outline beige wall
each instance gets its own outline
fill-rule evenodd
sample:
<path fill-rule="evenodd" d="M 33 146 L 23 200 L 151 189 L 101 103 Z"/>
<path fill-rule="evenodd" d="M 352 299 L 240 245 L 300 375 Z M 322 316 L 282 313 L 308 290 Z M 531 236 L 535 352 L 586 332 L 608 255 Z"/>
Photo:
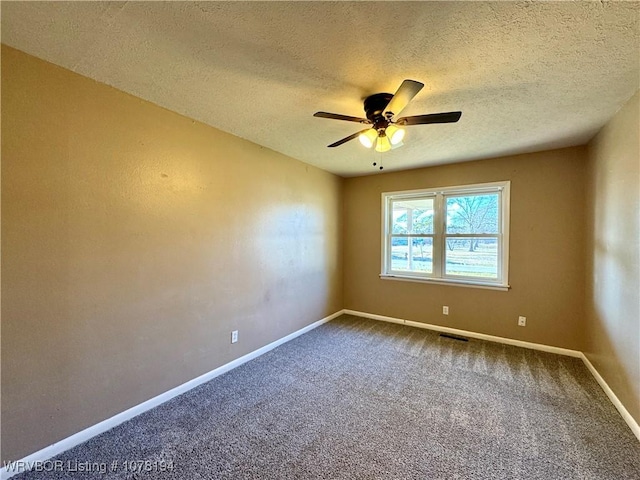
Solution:
<path fill-rule="evenodd" d="M 633 417 L 640 423 L 640 119 L 640 92 L 637 92 L 617 114 L 588 145 L 587 245 L 586 324 L 588 336 L 586 348 L 586 355 Z"/>
<path fill-rule="evenodd" d="M 341 232 L 342 178 L 196 122 L 129 95 L 3 46 L 2 62 L 2 461 L 18 459 L 342 309 Z M 241 341 L 231 346 L 230 331 L 238 328 Z"/>
<path fill-rule="evenodd" d="M 584 197 L 585 151 L 582 147 L 545 152 L 349 179 L 345 181 L 344 234 L 345 308 L 527 341 L 580 350 L 583 345 L 584 287 Z M 439 285 L 380 279 L 381 231 L 381 192 L 460 185 L 503 180 L 511 180 L 510 279 L 511 288 L 508 292 L 455 286 Z M 527 316 L 527 327 L 517 327 L 518 315 Z M 450 306 L 450 315 L 442 315 L 442 305 Z"/>

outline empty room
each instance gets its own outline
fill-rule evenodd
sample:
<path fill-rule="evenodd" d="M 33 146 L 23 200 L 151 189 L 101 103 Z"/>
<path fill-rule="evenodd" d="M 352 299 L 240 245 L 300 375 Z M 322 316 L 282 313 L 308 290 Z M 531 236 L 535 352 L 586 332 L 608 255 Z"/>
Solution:
<path fill-rule="evenodd" d="M 1 13 L 1 478 L 28 479 L 640 479 L 640 2 L 366 2 L 105 2 L 2 2 Z"/>

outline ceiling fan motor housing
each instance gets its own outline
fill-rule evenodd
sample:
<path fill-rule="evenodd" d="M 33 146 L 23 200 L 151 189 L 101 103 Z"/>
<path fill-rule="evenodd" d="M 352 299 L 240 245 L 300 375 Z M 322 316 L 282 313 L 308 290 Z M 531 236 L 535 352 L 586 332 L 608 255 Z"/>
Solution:
<path fill-rule="evenodd" d="M 393 94 L 385 93 L 379 93 L 367 97 L 364 101 L 364 108 L 367 118 L 373 123 L 373 127 L 377 130 L 383 129 L 387 127 L 389 123 L 387 118 L 383 114 L 386 107 L 393 97 Z"/>
<path fill-rule="evenodd" d="M 313 114 L 317 117 L 353 122 L 372 126 L 350 135 L 327 146 L 336 147 L 359 137 L 362 144 L 370 149 L 375 143 L 377 151 L 382 152 L 401 145 L 404 132 L 399 126 L 458 122 L 462 113 L 460 111 L 435 114 L 416 115 L 396 118 L 423 87 L 423 83 L 405 78 L 395 94 L 385 93 L 377 93 L 364 98 L 364 107 L 366 118 L 357 117 L 320 111 Z"/>

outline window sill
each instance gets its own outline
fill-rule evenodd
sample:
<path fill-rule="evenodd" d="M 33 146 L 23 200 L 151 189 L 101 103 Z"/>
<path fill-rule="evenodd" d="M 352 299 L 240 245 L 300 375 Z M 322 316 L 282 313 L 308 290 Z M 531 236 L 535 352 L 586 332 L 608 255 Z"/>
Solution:
<path fill-rule="evenodd" d="M 482 283 L 465 280 L 438 279 L 421 277 L 385 274 L 379 274 L 380 278 L 384 280 L 393 280 L 423 283 L 442 285 L 462 287 L 486 289 L 502 291 L 508 291 L 511 287 L 508 285 L 503 285 Z"/>

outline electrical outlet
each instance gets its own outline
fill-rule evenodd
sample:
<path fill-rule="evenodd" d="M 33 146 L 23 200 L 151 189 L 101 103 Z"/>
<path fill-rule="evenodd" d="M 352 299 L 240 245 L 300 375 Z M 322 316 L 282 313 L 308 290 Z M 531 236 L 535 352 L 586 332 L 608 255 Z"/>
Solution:
<path fill-rule="evenodd" d="M 526 326 L 526 317 L 524 316 L 519 316 L 518 321 L 518 325 L 521 326 Z"/>
<path fill-rule="evenodd" d="M 231 343 L 237 343 L 238 341 L 238 330 L 235 330 L 231 332 Z"/>
<path fill-rule="evenodd" d="M 448 315 L 449 313 L 449 307 L 447 306 L 443 306 L 443 313 L 444 315 Z"/>

